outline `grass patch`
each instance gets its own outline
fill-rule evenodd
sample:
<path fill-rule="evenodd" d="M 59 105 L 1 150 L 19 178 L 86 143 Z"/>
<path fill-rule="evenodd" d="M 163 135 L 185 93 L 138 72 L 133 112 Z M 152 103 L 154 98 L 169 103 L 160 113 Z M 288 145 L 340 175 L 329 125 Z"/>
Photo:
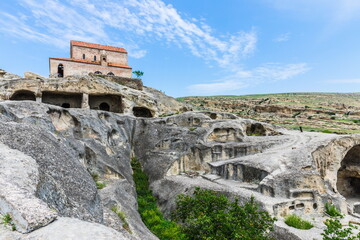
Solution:
<path fill-rule="evenodd" d="M 289 226 L 299 229 L 306 230 L 310 229 L 314 226 L 310 222 L 305 220 L 294 214 L 290 215 L 288 215 L 285 219 L 285 223 Z"/>
<path fill-rule="evenodd" d="M 96 185 L 97 189 L 103 189 L 106 185 L 105 183 L 99 180 L 99 175 L 96 173 L 91 173 L 91 175 Z"/>
<path fill-rule="evenodd" d="M 151 191 L 149 187 L 148 178 L 142 169 L 140 162 L 136 158 L 132 158 L 131 164 L 133 171 L 133 177 L 136 187 L 138 206 L 138 210 L 140 214 L 145 225 L 161 240 L 181 240 L 185 239 L 185 235 L 181 230 L 180 226 L 174 222 L 165 219 L 160 211 L 158 210 L 156 200 Z"/>
<path fill-rule="evenodd" d="M 116 213 L 119 218 L 123 223 L 122 226 L 124 229 L 130 233 L 132 233 L 132 232 L 126 219 L 126 217 L 125 213 L 120 210 L 117 206 L 113 206 L 111 209 L 114 213 Z"/>
<path fill-rule="evenodd" d="M 14 223 L 13 222 L 11 215 L 8 213 L 7 213 L 2 216 L 0 224 L 3 224 L 5 226 L 10 226 L 13 232 L 14 231 L 16 230 L 16 227 Z"/>
<path fill-rule="evenodd" d="M 343 216 L 339 210 L 333 205 L 329 203 L 326 203 L 325 206 L 325 211 L 329 216 L 334 217 L 343 217 Z"/>

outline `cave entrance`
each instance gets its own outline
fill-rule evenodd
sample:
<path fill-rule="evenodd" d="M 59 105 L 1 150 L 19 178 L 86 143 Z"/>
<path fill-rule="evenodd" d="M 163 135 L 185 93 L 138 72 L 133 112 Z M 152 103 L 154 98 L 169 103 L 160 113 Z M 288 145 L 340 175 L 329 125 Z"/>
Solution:
<path fill-rule="evenodd" d="M 153 117 L 152 113 L 151 112 L 148 108 L 142 107 L 133 107 L 133 112 L 134 116 L 139 117 L 145 117 L 149 118 Z"/>
<path fill-rule="evenodd" d="M 119 95 L 106 94 L 102 95 L 89 95 L 89 104 L 91 109 L 106 111 L 108 111 L 118 113 L 122 113 L 122 97 Z"/>
<path fill-rule="evenodd" d="M 356 145 L 348 151 L 343 160 L 337 174 L 337 188 L 338 192 L 348 200 L 352 202 L 355 201 L 360 202 L 360 145 Z"/>
<path fill-rule="evenodd" d="M 42 102 L 45 103 L 60 106 L 64 108 L 81 108 L 82 98 L 82 94 L 78 93 L 69 93 L 49 92 L 43 92 L 42 97 Z"/>
<path fill-rule="evenodd" d="M 252 123 L 251 125 L 247 126 L 246 131 L 247 136 L 266 136 L 266 130 L 264 126 L 260 123 Z"/>
<path fill-rule="evenodd" d="M 35 93 L 27 90 L 19 90 L 21 91 L 16 91 L 10 98 L 10 100 L 22 101 L 27 100 L 36 101 Z"/>

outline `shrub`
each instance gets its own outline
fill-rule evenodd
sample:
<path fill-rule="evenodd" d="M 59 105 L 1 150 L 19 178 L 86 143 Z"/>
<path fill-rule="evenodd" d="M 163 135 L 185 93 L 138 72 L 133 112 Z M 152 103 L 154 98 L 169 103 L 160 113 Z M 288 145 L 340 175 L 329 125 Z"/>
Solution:
<path fill-rule="evenodd" d="M 135 183 L 137 195 L 138 206 L 138 210 L 145 225 L 161 240 L 186 240 L 185 236 L 182 232 L 180 226 L 173 222 L 165 219 L 160 211 L 158 210 L 155 197 L 154 198 L 151 191 L 149 188 L 148 179 L 146 175 L 143 171 L 139 162 L 136 158 L 132 158 L 131 164 L 133 171 L 133 178 Z"/>
<path fill-rule="evenodd" d="M 290 215 L 288 215 L 285 219 L 285 223 L 289 226 L 299 229 L 307 230 L 312 228 L 313 226 L 314 225 L 305 220 L 304 220 L 298 216 L 294 214 Z"/>
<path fill-rule="evenodd" d="M 144 72 L 137 70 L 132 72 L 132 73 L 136 75 L 137 78 L 141 78 L 144 74 Z"/>
<path fill-rule="evenodd" d="M 343 217 L 343 216 L 339 210 L 333 205 L 329 203 L 326 203 L 325 206 L 325 211 L 329 216 L 334 217 Z"/>
<path fill-rule="evenodd" d="M 173 214 L 173 218 L 181 223 L 188 240 L 215 240 L 219 239 L 224 240 L 264 240 L 273 239 L 268 236 L 269 232 L 273 230 L 273 223 L 276 219 L 270 216 L 268 212 L 259 210 L 258 206 L 252 197 L 250 201 L 240 207 L 238 199 L 232 202 L 223 194 L 218 194 L 214 191 L 196 188 L 192 197 L 184 194 L 179 195 L 176 201 L 176 210 Z"/>
<path fill-rule="evenodd" d="M 360 231 L 356 236 L 353 232 L 354 229 L 357 229 L 357 227 L 353 225 L 349 224 L 349 227 L 344 228 L 338 217 L 331 217 L 325 221 L 326 228 L 323 233 L 320 234 L 323 236 L 323 240 L 360 240 Z"/>

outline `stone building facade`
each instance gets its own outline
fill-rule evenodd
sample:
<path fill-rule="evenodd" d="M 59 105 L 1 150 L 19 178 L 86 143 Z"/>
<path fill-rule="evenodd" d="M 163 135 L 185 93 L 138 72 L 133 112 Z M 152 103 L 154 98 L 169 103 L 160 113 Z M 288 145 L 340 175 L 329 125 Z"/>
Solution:
<path fill-rule="evenodd" d="M 89 73 L 130 78 L 132 73 L 132 68 L 128 64 L 128 60 L 127 51 L 122 48 L 97 44 L 78 41 L 70 41 L 70 58 L 49 58 L 50 75 L 57 77 L 65 77 L 71 75 L 88 75 Z"/>

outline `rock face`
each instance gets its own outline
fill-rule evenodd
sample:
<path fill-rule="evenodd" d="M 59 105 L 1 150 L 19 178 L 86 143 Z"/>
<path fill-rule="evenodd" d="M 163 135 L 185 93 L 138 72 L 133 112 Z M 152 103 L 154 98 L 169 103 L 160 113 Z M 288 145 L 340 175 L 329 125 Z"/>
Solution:
<path fill-rule="evenodd" d="M 77 108 L 67 108 L 31 101 L 5 101 L 0 104 L 0 214 L 10 214 L 17 229 L 14 233 L 6 227 L 1 227 L 0 239 L 67 239 L 121 239 L 157 239 L 144 225 L 137 211 L 136 196 L 130 163 L 131 156 L 137 156 L 149 177 L 153 192 L 157 197 L 159 206 L 167 217 L 174 208 L 176 196 L 181 193 L 191 194 L 196 186 L 214 190 L 244 202 L 254 196 L 261 207 L 281 219 L 291 213 L 322 219 L 325 203 L 330 201 L 344 213 L 350 214 L 358 222 L 359 213 L 359 181 L 360 137 L 356 135 L 338 135 L 292 131 L 264 123 L 237 117 L 233 114 L 209 112 L 189 112 L 161 118 L 142 118 L 105 111 Z M 287 239 L 289 232 L 296 237 L 297 232 L 288 230 L 281 224 L 277 224 L 276 235 L 278 239 Z M 123 228 L 123 221 L 110 209 L 114 207 L 123 212 L 130 229 Z M 106 186 L 102 189 L 97 189 L 94 179 L 95 174 Z M 316 238 L 324 225 L 320 223 L 312 233 Z M 158 101 L 158 109 L 164 108 L 165 102 Z M 148 89 L 155 95 L 156 90 Z"/>
<path fill-rule="evenodd" d="M 0 74 L 0 100 L 17 100 L 21 101 L 26 100 L 41 102 L 64 107 L 94 109 L 127 114 L 142 117 L 154 117 L 166 114 L 172 114 L 192 110 L 187 104 L 181 103 L 157 90 L 143 86 L 141 79 L 124 78 L 113 76 L 97 75 L 75 76 L 69 76 L 65 78 L 45 78 L 34 73 L 26 72 L 23 78 L 12 74 L 6 73 Z"/>

